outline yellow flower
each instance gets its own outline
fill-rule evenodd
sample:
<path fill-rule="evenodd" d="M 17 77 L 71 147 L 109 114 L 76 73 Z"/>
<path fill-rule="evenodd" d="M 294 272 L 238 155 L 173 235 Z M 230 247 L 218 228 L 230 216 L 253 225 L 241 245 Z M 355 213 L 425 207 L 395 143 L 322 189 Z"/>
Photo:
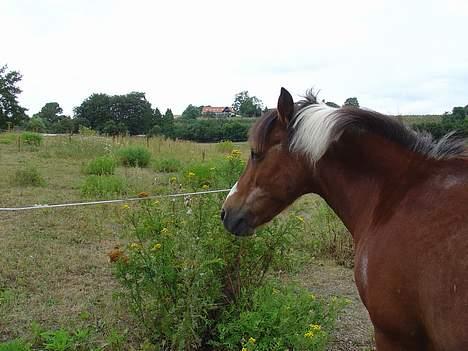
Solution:
<path fill-rule="evenodd" d="M 296 215 L 295 218 L 299 220 L 300 222 L 304 223 L 304 218 L 300 216 Z"/>
<path fill-rule="evenodd" d="M 174 176 L 170 178 L 170 182 L 173 183 L 175 183 L 177 181 L 177 177 Z"/>
<path fill-rule="evenodd" d="M 142 246 L 138 243 L 134 243 L 136 242 L 132 243 L 129 245 L 130 249 L 132 249 L 136 250 L 140 248 Z"/>
<path fill-rule="evenodd" d="M 248 349 L 244 347 L 240 350 L 243 351 L 248 351 Z"/>
<path fill-rule="evenodd" d="M 256 340 L 255 338 L 251 337 L 250 337 L 248 341 L 249 343 L 254 344 L 255 344 Z"/>
<path fill-rule="evenodd" d="M 309 331 L 305 333 L 304 336 L 309 338 L 313 338 L 314 334 L 314 332 L 310 331 Z"/>
<path fill-rule="evenodd" d="M 209 189 L 209 186 L 206 184 L 205 184 L 201 187 L 205 190 Z"/>
<path fill-rule="evenodd" d="M 310 324 L 310 330 L 316 331 L 320 331 L 321 330 L 321 326 L 317 324 Z"/>
<path fill-rule="evenodd" d="M 122 204 L 122 209 L 129 209 L 129 205 L 128 204 L 124 204 L 123 206 Z"/>
<path fill-rule="evenodd" d="M 195 173 L 193 172 L 188 172 L 188 176 L 190 177 L 194 177 L 195 175 Z"/>
<path fill-rule="evenodd" d="M 152 247 L 152 251 L 156 251 L 160 249 L 162 246 L 162 244 L 158 243 L 157 243 Z"/>
<path fill-rule="evenodd" d="M 235 149 L 231 151 L 231 155 L 234 157 L 239 157 L 241 155 L 241 151 L 237 149 Z"/>

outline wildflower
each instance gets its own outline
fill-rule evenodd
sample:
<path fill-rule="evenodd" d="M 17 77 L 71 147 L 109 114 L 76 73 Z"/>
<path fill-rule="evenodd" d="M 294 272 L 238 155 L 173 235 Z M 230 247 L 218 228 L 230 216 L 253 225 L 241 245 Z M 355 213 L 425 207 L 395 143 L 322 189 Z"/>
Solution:
<path fill-rule="evenodd" d="M 235 157 L 236 158 L 240 157 L 241 153 L 241 151 L 237 149 L 233 149 L 231 152 L 231 156 Z"/>
<path fill-rule="evenodd" d="M 244 347 L 240 350 L 243 351 L 248 351 L 248 349 Z"/>
<path fill-rule="evenodd" d="M 138 243 L 134 243 L 136 242 L 132 243 L 129 245 L 130 249 L 137 250 L 141 248 L 141 245 Z"/>
<path fill-rule="evenodd" d="M 170 178 L 170 183 L 176 183 L 177 181 L 177 177 L 174 176 Z"/>
<path fill-rule="evenodd" d="M 310 324 L 310 330 L 316 331 L 320 331 L 321 330 L 321 326 L 317 324 Z"/>
<path fill-rule="evenodd" d="M 301 222 L 304 223 L 304 218 L 300 216 L 296 215 L 295 218 Z"/>
<path fill-rule="evenodd" d="M 248 341 L 249 343 L 254 344 L 255 344 L 256 340 L 255 338 L 251 337 L 250 337 Z"/>
<path fill-rule="evenodd" d="M 188 172 L 188 176 L 190 177 L 194 177 L 196 174 L 193 172 Z"/>
<path fill-rule="evenodd" d="M 160 249 L 161 249 L 162 245 L 161 243 L 157 243 L 152 247 L 152 251 L 156 251 Z"/>
<path fill-rule="evenodd" d="M 206 190 L 210 188 L 209 187 L 207 184 L 204 184 L 202 187 L 202 189 Z"/>
<path fill-rule="evenodd" d="M 129 205 L 128 204 L 124 204 L 123 206 L 122 204 L 122 209 L 129 209 Z"/>
<path fill-rule="evenodd" d="M 314 332 L 310 331 L 309 331 L 305 333 L 304 336 L 309 338 L 313 338 L 314 334 Z"/>

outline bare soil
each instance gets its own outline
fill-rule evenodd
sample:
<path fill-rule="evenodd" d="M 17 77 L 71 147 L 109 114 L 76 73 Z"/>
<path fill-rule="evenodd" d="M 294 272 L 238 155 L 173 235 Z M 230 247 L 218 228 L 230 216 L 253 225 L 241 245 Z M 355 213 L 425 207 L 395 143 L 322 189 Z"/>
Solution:
<path fill-rule="evenodd" d="M 361 301 L 356 287 L 352 269 L 342 267 L 330 262 L 319 262 L 309 265 L 306 269 L 295 278 L 303 285 L 312 291 L 315 295 L 326 297 L 338 296 L 347 298 L 351 302 L 345 307 L 345 311 L 339 317 L 333 337 L 328 350 L 333 351 L 351 351 L 374 350 L 373 333 L 372 326 L 367 311 Z"/>

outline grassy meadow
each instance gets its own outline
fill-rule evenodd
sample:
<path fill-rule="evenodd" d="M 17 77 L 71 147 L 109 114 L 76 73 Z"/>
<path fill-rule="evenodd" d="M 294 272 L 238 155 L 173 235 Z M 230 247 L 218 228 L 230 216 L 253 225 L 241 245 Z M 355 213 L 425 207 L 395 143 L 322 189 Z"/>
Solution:
<path fill-rule="evenodd" d="M 180 292 L 180 286 L 193 281 L 180 273 L 211 265 L 221 259 L 214 255 L 209 264 L 200 252 L 206 256 L 220 249 L 228 257 L 233 250 L 247 250 L 252 253 L 243 264 L 250 265 L 258 255 L 265 259 L 268 249 L 278 253 L 267 261 L 267 268 L 248 269 L 242 279 L 253 280 L 249 274 L 261 274 L 274 278 L 277 283 L 270 283 L 274 293 L 280 291 L 277 305 L 287 305 L 294 291 L 274 285 L 294 281 L 320 296 L 303 275 L 325 265 L 350 267 L 352 263 L 352 247 L 350 238 L 331 210 L 316 196 L 305 196 L 255 239 L 240 241 L 225 232 L 219 224 L 219 209 L 225 193 L 201 198 L 151 201 L 136 203 L 39 210 L 20 212 L 0 212 L 0 350 L 135 350 L 196 349 L 201 341 L 193 330 L 207 321 L 206 316 L 194 323 L 196 313 L 190 316 L 191 327 L 182 328 L 180 334 L 166 335 L 188 321 L 167 320 L 167 325 L 158 324 L 164 318 L 148 321 L 153 313 L 163 316 L 154 296 L 173 283 Z M 142 196 L 228 187 L 238 178 L 249 152 L 247 143 L 201 144 L 152 138 L 108 138 L 93 136 L 46 136 L 40 141 L 30 141 L 15 133 L 0 134 L 0 207 L 6 207 Z M 225 312 L 221 335 L 211 343 L 213 349 L 272 350 L 267 336 L 251 335 L 247 339 L 246 332 L 254 333 L 251 319 L 232 321 L 233 316 Z M 301 333 L 302 340 L 278 337 L 278 346 L 285 340 L 315 350 L 325 349 L 327 343 L 337 338 L 333 321 L 326 321 L 324 307 L 334 303 L 324 299 L 322 304 L 314 301 L 317 321 Z M 151 290 L 156 282 L 145 285 L 142 270 L 158 275 L 157 267 L 177 266 L 176 278 L 169 275 L 160 281 L 161 289 Z M 199 275 L 217 277 L 228 268 L 210 268 Z M 202 299 L 191 284 L 198 306 L 210 306 L 215 302 Z M 266 287 L 255 290 L 259 301 L 265 300 Z M 212 289 L 211 281 L 202 281 L 197 289 Z M 256 313 L 277 307 L 260 305 Z M 357 301 L 354 291 L 341 294 Z M 233 296 L 241 291 L 231 286 Z M 164 346 L 168 339 L 176 347 Z M 244 325 L 245 330 L 238 331 L 236 325 Z M 160 248 L 173 247 L 169 253 Z M 142 292 L 147 295 L 134 297 Z"/>

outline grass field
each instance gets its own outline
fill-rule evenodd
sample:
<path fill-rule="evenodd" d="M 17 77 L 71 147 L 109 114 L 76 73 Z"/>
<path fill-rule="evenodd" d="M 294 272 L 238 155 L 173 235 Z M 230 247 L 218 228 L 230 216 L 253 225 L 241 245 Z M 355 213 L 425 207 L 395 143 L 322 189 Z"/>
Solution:
<path fill-rule="evenodd" d="M 118 295 L 122 288 L 113 276 L 108 254 L 114 247 L 127 245 L 129 239 L 125 235 L 121 205 L 100 205 L 96 206 L 39 210 L 23 212 L 0 212 L 0 342 L 20 337 L 34 338 L 38 331 L 64 329 L 69 331 L 92 330 L 93 342 L 108 350 L 144 349 L 144 342 L 126 305 L 119 300 Z M 91 136 L 45 137 L 41 146 L 18 144 L 18 136 L 14 134 L 0 134 L 0 207 L 80 201 L 97 197 L 106 198 L 133 197 L 142 192 L 152 195 L 177 191 L 171 184 L 172 177 L 184 178 L 191 168 L 226 158 L 233 148 L 240 150 L 243 159 L 248 155 L 248 147 L 245 143 L 203 144 L 158 139 L 128 138 L 115 140 Z M 314 234 L 302 243 L 297 255 L 306 265 L 330 260 L 349 267 L 352 263 L 351 242 L 342 225 L 328 208 L 316 197 L 308 196 L 298 202 L 292 210 L 310 219 L 307 230 Z M 86 174 L 87 163 L 96 157 L 108 155 L 127 145 L 141 145 L 149 150 L 152 158 L 147 168 L 117 166 L 114 177 L 122 181 L 117 190 L 98 196 L 83 192 L 83 185 L 90 176 Z M 297 279 L 310 288 L 311 280 L 304 279 L 302 270 Z M 294 273 L 286 279 L 296 279 Z M 369 338 L 365 330 L 363 339 Z M 355 291 L 348 294 L 355 296 Z M 364 321 L 363 330 L 367 328 Z M 356 300 L 354 306 L 360 303 Z"/>

